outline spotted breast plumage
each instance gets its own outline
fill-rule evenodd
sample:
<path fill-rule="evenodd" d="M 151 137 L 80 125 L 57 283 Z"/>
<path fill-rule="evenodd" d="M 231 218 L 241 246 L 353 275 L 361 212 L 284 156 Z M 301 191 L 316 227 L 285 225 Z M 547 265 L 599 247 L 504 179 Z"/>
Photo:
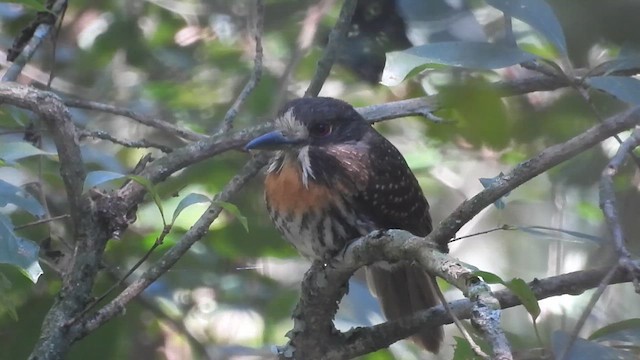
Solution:
<path fill-rule="evenodd" d="M 304 98 L 291 101 L 284 106 L 276 120 L 276 130 L 252 140 L 245 148 L 269 150 L 276 152 L 268 168 L 265 183 L 265 198 L 267 209 L 276 227 L 296 248 L 300 254 L 312 260 L 327 260 L 334 256 L 354 239 L 379 229 L 403 229 L 419 236 L 426 236 L 432 228 L 429 206 L 416 179 L 398 150 L 387 140 L 371 127 L 351 105 L 333 98 Z M 372 292 L 376 295 L 387 318 L 396 319 L 438 304 L 434 278 L 417 266 L 407 262 L 394 264 L 379 263 L 367 267 L 367 278 Z M 442 336 L 442 328 L 427 328 L 411 338 L 430 351 L 437 352 Z"/>

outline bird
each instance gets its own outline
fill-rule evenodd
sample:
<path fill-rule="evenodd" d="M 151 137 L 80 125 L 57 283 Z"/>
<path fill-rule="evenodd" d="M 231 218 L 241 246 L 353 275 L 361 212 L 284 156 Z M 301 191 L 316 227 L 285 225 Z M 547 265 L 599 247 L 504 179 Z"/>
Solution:
<path fill-rule="evenodd" d="M 326 97 L 309 97 L 291 100 L 282 107 L 274 121 L 275 129 L 248 142 L 244 149 L 270 151 L 274 153 L 267 167 L 264 187 L 266 208 L 273 223 L 280 233 L 307 259 L 327 263 L 354 240 L 376 230 L 403 229 L 417 236 L 425 236 L 432 231 L 432 222 L 427 201 L 414 174 L 397 148 L 377 131 L 348 103 L 338 99 Z M 390 320 L 398 319 L 439 304 L 435 278 L 416 264 L 406 261 L 397 263 L 381 262 L 366 266 L 368 288 L 377 299 L 386 318 Z M 426 350 L 437 353 L 443 337 L 442 327 L 423 328 L 410 339 Z"/>

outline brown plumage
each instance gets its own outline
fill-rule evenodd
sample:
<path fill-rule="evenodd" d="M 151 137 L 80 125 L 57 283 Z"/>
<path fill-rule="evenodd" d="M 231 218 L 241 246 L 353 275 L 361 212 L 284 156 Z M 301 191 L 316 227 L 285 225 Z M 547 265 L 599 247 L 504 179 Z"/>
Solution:
<path fill-rule="evenodd" d="M 331 98 L 305 98 L 291 101 L 284 106 L 276 121 L 276 130 L 251 141 L 246 148 L 272 150 L 276 152 L 270 164 L 265 182 L 265 199 L 268 211 L 275 225 L 282 234 L 304 256 L 312 260 L 326 260 L 334 256 L 354 239 L 378 229 L 403 229 L 419 236 L 426 236 L 432 228 L 429 206 L 416 179 L 398 150 L 375 130 L 347 103 Z M 377 263 L 367 267 L 367 276 L 370 289 L 378 299 L 387 319 L 397 319 L 438 304 L 435 288 L 435 279 L 416 265 L 404 263 Z M 424 329 L 411 339 L 432 352 L 437 352 L 442 338 L 442 328 Z"/>

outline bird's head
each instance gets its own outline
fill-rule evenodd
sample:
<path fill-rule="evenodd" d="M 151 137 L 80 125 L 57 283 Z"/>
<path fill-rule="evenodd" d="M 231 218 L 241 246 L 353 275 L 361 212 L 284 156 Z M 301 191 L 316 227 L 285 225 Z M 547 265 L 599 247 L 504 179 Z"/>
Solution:
<path fill-rule="evenodd" d="M 316 98 L 301 98 L 290 101 L 281 109 L 275 121 L 275 130 L 252 140 L 244 148 L 248 150 L 258 149 L 263 150 L 280 150 L 290 152 L 298 152 L 306 147 L 324 147 L 336 144 L 358 141 L 371 127 L 353 107 L 347 103 L 333 98 L 320 97 Z"/>
<path fill-rule="evenodd" d="M 361 170 L 369 148 L 363 138 L 368 134 L 375 132 L 368 122 L 348 103 L 333 98 L 319 97 L 317 98 L 301 98 L 290 101 L 283 107 L 275 121 L 275 130 L 254 139 L 244 147 L 248 150 L 266 150 L 278 151 L 269 168 L 269 172 L 281 169 L 284 164 L 297 162 L 302 172 L 302 181 L 306 186 L 310 179 L 332 184 L 345 174 Z"/>

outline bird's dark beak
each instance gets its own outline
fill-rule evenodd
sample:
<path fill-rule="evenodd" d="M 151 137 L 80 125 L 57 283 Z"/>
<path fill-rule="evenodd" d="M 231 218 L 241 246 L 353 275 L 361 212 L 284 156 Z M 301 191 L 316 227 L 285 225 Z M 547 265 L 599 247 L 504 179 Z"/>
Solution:
<path fill-rule="evenodd" d="M 282 149 L 286 147 L 298 144 L 300 141 L 296 139 L 292 139 L 287 137 L 280 131 L 273 131 L 258 137 L 247 143 L 244 149 L 247 150 L 261 149 L 262 150 L 275 150 Z"/>

